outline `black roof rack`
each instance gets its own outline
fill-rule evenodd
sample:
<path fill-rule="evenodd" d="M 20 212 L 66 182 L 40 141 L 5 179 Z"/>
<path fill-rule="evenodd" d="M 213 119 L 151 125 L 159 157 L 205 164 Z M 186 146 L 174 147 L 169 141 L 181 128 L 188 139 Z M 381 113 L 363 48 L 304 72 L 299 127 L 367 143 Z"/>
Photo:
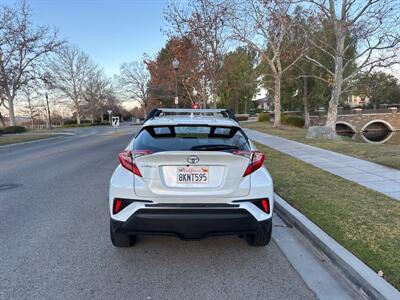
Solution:
<path fill-rule="evenodd" d="M 155 108 L 149 113 L 144 121 L 145 122 L 149 120 L 159 116 L 163 113 L 199 113 L 208 114 L 206 113 L 213 114 L 220 113 L 222 116 L 233 120 L 237 122 L 238 122 L 233 112 L 229 109 L 185 109 L 163 108 Z"/>

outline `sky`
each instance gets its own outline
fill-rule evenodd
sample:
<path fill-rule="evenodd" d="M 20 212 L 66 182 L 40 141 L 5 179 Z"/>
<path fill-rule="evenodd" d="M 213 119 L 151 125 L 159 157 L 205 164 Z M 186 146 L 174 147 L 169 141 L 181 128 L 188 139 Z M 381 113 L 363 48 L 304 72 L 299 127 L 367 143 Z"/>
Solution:
<path fill-rule="evenodd" d="M 164 46 L 167 37 L 160 31 L 165 24 L 163 13 L 164 9 L 168 0 L 40 0 L 27 0 L 33 15 L 34 24 L 54 26 L 59 29 L 60 37 L 64 38 L 88 54 L 94 62 L 102 66 L 108 75 L 117 74 L 121 63 L 139 60 L 146 53 L 152 56 Z M 14 0 L 0 0 L 0 3 L 14 3 Z"/>

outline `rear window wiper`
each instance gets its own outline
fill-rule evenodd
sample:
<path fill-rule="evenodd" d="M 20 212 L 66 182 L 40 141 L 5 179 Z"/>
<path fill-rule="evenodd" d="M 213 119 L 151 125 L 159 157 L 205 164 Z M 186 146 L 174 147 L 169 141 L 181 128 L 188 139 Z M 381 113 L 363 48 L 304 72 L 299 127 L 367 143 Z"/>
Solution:
<path fill-rule="evenodd" d="M 214 150 L 236 150 L 240 149 L 236 146 L 233 146 L 221 144 L 207 144 L 205 145 L 196 145 L 190 148 L 192 149 L 189 150 L 197 150 L 201 151 Z"/>

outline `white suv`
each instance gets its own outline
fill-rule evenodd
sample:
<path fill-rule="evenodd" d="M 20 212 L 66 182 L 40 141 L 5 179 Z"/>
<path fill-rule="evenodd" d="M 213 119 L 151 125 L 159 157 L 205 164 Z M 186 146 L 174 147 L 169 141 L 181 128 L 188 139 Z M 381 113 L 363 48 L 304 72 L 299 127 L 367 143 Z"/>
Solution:
<path fill-rule="evenodd" d="M 113 246 L 126 247 L 134 245 L 138 235 L 174 235 L 184 239 L 199 239 L 212 235 L 233 235 L 244 236 L 250 246 L 264 246 L 270 242 L 272 227 L 273 197 L 273 183 L 270 175 L 263 165 L 264 161 L 264 154 L 257 151 L 242 129 L 232 113 L 228 110 L 208 109 L 156 109 L 151 112 L 138 133 L 125 150 L 119 154 L 120 164 L 111 177 L 109 193 L 109 208 L 111 216 L 110 230 Z"/>

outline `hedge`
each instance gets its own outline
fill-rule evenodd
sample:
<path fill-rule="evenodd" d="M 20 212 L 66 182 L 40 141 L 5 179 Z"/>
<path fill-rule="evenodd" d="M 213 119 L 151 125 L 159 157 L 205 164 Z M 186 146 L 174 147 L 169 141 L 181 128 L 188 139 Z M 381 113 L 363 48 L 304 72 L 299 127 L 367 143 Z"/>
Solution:
<path fill-rule="evenodd" d="M 263 122 L 270 121 L 269 113 L 265 112 L 261 112 L 260 114 L 259 112 L 258 118 L 258 122 Z"/>
<path fill-rule="evenodd" d="M 21 126 L 11 126 L 3 128 L 0 129 L 0 133 L 5 134 L 12 134 L 21 133 L 26 131 L 26 128 Z"/>
<path fill-rule="evenodd" d="M 303 127 L 304 127 L 305 122 L 304 118 L 297 116 L 290 115 L 284 114 L 282 114 L 281 118 L 282 124 L 289 125 L 302 128 Z"/>

